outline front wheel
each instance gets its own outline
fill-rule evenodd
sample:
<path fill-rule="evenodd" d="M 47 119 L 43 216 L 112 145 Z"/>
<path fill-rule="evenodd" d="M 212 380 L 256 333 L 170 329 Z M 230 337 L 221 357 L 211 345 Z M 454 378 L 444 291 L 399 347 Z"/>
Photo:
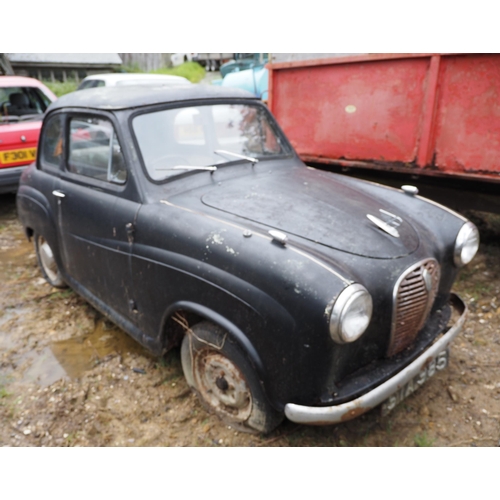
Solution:
<path fill-rule="evenodd" d="M 187 382 L 198 395 L 201 401 L 208 410 L 215 413 L 224 421 L 241 430 L 253 432 L 270 433 L 282 420 L 284 415 L 271 407 L 255 374 L 250 365 L 223 329 L 209 322 L 203 322 L 193 326 L 190 332 L 186 334 L 182 342 L 181 355 L 182 366 Z"/>
<path fill-rule="evenodd" d="M 48 283 L 57 288 L 66 288 L 67 286 L 62 277 L 54 257 L 53 251 L 43 235 L 35 233 L 34 236 L 34 243 L 37 259 L 43 276 Z"/>

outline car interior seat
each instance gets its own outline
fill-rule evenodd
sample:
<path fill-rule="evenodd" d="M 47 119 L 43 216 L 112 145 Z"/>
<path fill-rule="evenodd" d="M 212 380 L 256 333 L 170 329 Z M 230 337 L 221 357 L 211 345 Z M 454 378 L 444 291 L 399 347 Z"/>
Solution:
<path fill-rule="evenodd" d="M 30 103 L 28 97 L 24 93 L 17 92 L 10 94 L 9 99 L 10 105 L 8 111 L 10 115 L 15 115 L 19 116 L 31 114 L 36 114 L 37 110 L 30 107 Z"/>

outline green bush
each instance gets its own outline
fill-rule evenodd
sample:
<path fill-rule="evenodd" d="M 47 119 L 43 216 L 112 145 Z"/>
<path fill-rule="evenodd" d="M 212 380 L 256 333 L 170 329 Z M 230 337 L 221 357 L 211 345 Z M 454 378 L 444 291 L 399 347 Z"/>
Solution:
<path fill-rule="evenodd" d="M 126 65 L 122 65 L 120 69 L 121 72 L 128 73 L 140 73 L 144 72 L 140 69 L 140 67 L 138 63 L 133 63 L 135 64 Z"/>
<path fill-rule="evenodd" d="M 186 78 L 193 83 L 197 83 L 202 80 L 205 76 L 206 71 L 201 65 L 195 62 L 186 62 L 181 65 L 173 68 L 161 68 L 150 73 L 181 76 Z M 43 83 L 58 97 L 77 90 L 78 84 L 75 80 L 69 80 L 65 82 L 54 82 L 47 80 L 43 80 Z M 133 73 L 141 72 L 138 66 L 134 65 L 135 66 L 123 66 L 122 69 L 124 72 Z"/>
<path fill-rule="evenodd" d="M 65 82 L 61 82 L 57 81 L 55 82 L 44 80 L 41 82 L 48 87 L 57 97 L 61 97 L 61 96 L 74 91 L 77 89 L 78 83 L 74 80 L 69 80 Z"/>
<path fill-rule="evenodd" d="M 186 78 L 193 83 L 197 83 L 203 79 L 205 75 L 206 71 L 201 65 L 196 62 L 186 62 L 176 67 L 170 68 L 161 68 L 157 70 L 150 72 L 156 74 L 165 74 L 170 75 L 181 76 Z"/>

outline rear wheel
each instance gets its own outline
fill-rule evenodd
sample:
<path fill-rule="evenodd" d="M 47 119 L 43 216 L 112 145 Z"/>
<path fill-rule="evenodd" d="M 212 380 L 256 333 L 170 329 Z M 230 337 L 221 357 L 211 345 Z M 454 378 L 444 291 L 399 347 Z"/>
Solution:
<path fill-rule="evenodd" d="M 54 256 L 52 249 L 46 240 L 43 235 L 35 233 L 34 236 L 34 242 L 37 259 L 43 276 L 49 284 L 57 288 L 65 288 L 67 286 L 63 279 L 56 262 Z"/>
<path fill-rule="evenodd" d="M 224 421 L 241 430 L 266 433 L 274 429 L 283 420 L 283 414 L 271 407 L 257 378 L 249 363 L 223 329 L 209 322 L 203 322 L 194 326 L 184 337 L 181 350 L 181 359 L 184 373 L 188 383 L 198 395 L 205 407 L 216 414 Z"/>

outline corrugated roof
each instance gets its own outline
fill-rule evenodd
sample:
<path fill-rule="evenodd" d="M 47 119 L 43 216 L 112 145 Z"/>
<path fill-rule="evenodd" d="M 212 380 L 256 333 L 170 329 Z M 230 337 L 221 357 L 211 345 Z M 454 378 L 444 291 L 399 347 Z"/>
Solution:
<path fill-rule="evenodd" d="M 97 64 L 104 64 L 121 65 L 122 61 L 118 53 L 8 53 L 7 56 L 11 63 L 47 63 L 70 64 L 86 64 L 90 65 Z"/>
<path fill-rule="evenodd" d="M 303 61 L 308 60 L 315 60 L 329 58 L 352 56 L 363 55 L 359 53 L 272 53 L 272 62 L 276 63 L 287 62 Z"/>

